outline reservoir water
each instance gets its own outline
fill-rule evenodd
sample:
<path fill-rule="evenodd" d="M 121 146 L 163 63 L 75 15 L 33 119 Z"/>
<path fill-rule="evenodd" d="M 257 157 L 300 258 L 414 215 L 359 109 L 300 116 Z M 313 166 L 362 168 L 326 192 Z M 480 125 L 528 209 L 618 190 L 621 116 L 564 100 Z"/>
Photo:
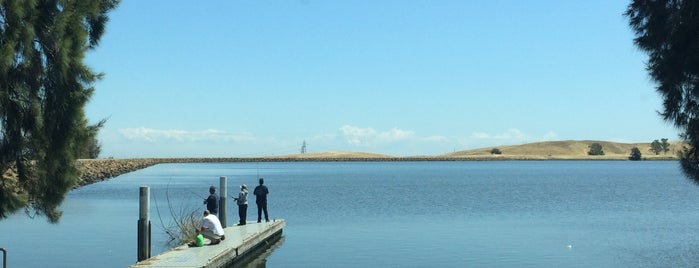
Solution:
<path fill-rule="evenodd" d="M 172 247 L 161 227 L 172 219 L 170 207 L 177 213 L 204 209 L 202 202 L 210 185 L 218 185 L 220 176 L 227 176 L 229 201 L 227 215 L 229 226 L 237 221 L 237 208 L 230 197 L 238 192 L 241 182 L 252 188 L 257 184 L 257 177 L 264 177 L 270 190 L 269 207 L 271 218 L 284 218 L 287 222 L 283 239 L 253 264 L 269 267 L 690 267 L 699 264 L 699 187 L 683 177 L 677 161 L 495 161 L 491 162 L 337 162 L 161 164 L 71 191 L 62 206 L 64 214 L 59 224 L 48 224 L 44 218 L 29 219 L 22 211 L 0 222 L 0 246 L 7 249 L 8 267 L 127 267 L 136 261 L 136 239 L 139 187 L 147 184 L 151 190 L 151 219 L 153 226 L 153 256 Z M 256 208 L 252 197 L 248 214 L 249 221 L 257 218 Z"/>

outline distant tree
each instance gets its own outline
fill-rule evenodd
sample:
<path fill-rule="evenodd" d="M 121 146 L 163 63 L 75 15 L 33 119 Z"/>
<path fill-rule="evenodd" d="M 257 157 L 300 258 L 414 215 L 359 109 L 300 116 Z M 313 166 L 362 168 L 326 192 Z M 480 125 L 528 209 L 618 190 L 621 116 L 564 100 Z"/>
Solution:
<path fill-rule="evenodd" d="M 650 151 L 657 155 L 663 150 L 662 144 L 661 144 L 657 139 L 653 141 L 650 146 Z"/>
<path fill-rule="evenodd" d="M 80 156 L 80 158 L 85 159 L 94 159 L 98 158 L 101 151 L 101 145 L 97 138 L 97 134 L 98 130 L 102 127 L 105 122 L 106 121 L 102 120 L 96 125 L 88 126 L 87 130 L 84 134 L 87 141 L 84 147 L 83 151 Z"/>
<path fill-rule="evenodd" d="M 593 143 L 589 146 L 590 150 L 588 151 L 588 155 L 604 155 L 604 152 L 601 144 L 597 143 Z"/>
<path fill-rule="evenodd" d="M 84 159 L 94 159 L 99 158 L 99 154 L 101 153 L 101 145 L 97 139 L 91 139 L 88 144 L 82 157 Z"/>
<path fill-rule="evenodd" d="M 641 160 L 641 152 L 637 147 L 633 147 L 631 150 L 630 157 L 629 155 L 629 160 L 635 160 L 633 161 L 640 160 Z"/>
<path fill-rule="evenodd" d="M 502 154 L 501 150 L 497 148 L 493 148 L 490 152 L 491 154 L 495 154 L 499 155 Z"/>
<path fill-rule="evenodd" d="M 686 176 L 699 184 L 699 52 L 699 1 L 693 0 L 677 0 L 669 1 L 647 0 L 633 0 L 624 14 L 629 18 L 629 23 L 635 34 L 634 42 L 638 48 L 649 55 L 646 68 L 651 78 L 656 84 L 656 90 L 662 96 L 664 110 L 660 113 L 663 119 L 684 132 L 679 135 L 687 144 L 679 154 L 682 168 Z"/>
<path fill-rule="evenodd" d="M 667 138 L 662 138 L 661 141 L 661 147 L 664 154 L 668 154 L 666 153 L 669 152 L 670 148 L 670 145 Z"/>
<path fill-rule="evenodd" d="M 94 134 L 101 124 L 89 125 L 85 117 L 84 108 L 94 90 L 92 84 L 103 76 L 94 72 L 83 62 L 86 52 L 96 47 L 104 31 L 108 12 L 118 6 L 119 0 L 36 0 L 32 1 L 0 1 L 0 173 L 10 169 L 17 170 L 16 183 L 0 182 L 0 219 L 22 208 L 30 215 L 44 215 L 51 222 L 58 222 L 62 213 L 58 208 L 67 192 L 74 186 L 79 175 L 75 161 L 84 151 L 88 144 L 90 135 Z"/>

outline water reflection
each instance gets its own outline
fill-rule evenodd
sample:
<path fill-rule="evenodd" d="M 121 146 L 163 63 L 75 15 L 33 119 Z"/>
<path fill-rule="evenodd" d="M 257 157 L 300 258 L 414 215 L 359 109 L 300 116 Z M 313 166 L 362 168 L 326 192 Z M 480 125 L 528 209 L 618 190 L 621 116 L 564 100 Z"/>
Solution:
<path fill-rule="evenodd" d="M 230 268 L 234 267 L 238 268 L 242 267 L 249 268 L 266 268 L 267 259 L 272 253 L 284 243 L 286 237 L 282 236 L 275 242 L 259 248 L 257 251 L 250 253 L 246 258 L 239 262 L 229 267 Z"/>

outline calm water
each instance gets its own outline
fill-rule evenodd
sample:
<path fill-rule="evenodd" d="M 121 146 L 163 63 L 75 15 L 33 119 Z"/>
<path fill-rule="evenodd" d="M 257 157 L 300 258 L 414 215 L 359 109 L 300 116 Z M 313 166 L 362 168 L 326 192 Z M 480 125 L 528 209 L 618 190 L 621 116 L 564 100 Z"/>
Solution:
<path fill-rule="evenodd" d="M 676 162 L 584 161 L 505 161 L 501 162 L 378 162 L 162 164 L 72 191 L 63 204 L 64 216 L 58 225 L 49 225 L 43 218 L 31 220 L 22 213 L 0 222 L 0 246 L 8 249 L 8 267 L 126 267 L 136 261 L 136 225 L 138 218 L 138 189 L 142 184 L 151 186 L 153 234 L 153 255 L 168 249 L 166 236 L 161 230 L 156 204 L 164 221 L 170 218 L 167 196 L 176 212 L 203 209 L 202 201 L 210 185 L 218 185 L 219 176 L 228 176 L 229 194 L 237 193 L 239 184 L 254 186 L 258 175 L 264 177 L 270 189 L 269 204 L 271 217 L 287 219 L 284 239 L 254 265 L 265 264 L 269 267 L 688 267 L 699 265 L 699 188 L 683 177 Z M 237 207 L 230 201 L 228 208 L 228 224 L 237 222 Z M 249 219 L 256 219 L 256 208 L 252 203 L 248 212 Z"/>

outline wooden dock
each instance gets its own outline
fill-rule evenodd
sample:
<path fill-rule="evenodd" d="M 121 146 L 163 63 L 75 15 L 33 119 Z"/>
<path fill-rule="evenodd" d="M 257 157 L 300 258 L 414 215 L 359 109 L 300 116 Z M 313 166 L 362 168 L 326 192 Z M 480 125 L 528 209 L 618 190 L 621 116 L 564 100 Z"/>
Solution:
<path fill-rule="evenodd" d="M 135 264 L 131 268 L 153 267 L 226 267 L 240 260 L 250 253 L 261 247 L 265 246 L 276 241 L 281 238 L 283 229 L 285 226 L 285 220 L 281 219 L 277 219 L 273 221 L 258 223 L 250 222 L 242 226 L 235 226 L 224 228 L 225 236 L 227 238 L 216 245 L 210 245 L 206 244 L 202 247 L 190 247 L 183 245 L 172 249 Z"/>

